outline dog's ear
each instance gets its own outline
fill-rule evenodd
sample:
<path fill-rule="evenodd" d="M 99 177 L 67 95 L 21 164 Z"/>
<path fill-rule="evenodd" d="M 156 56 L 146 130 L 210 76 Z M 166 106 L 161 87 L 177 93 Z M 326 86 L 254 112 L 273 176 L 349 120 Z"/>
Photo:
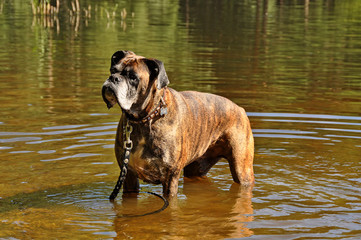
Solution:
<path fill-rule="evenodd" d="M 116 52 L 112 55 L 111 60 L 111 66 L 118 64 L 120 60 L 124 58 L 125 57 L 127 52 L 122 50 Z"/>
<path fill-rule="evenodd" d="M 111 60 L 111 67 L 119 63 L 119 61 L 125 57 L 125 56 L 130 55 L 134 55 L 134 53 L 130 51 L 125 51 L 121 50 L 116 52 L 112 55 Z"/>
<path fill-rule="evenodd" d="M 150 72 L 150 80 L 157 79 L 157 88 L 160 89 L 165 87 L 170 83 L 164 67 L 164 63 L 159 60 L 155 59 L 145 59 L 145 62 Z"/>

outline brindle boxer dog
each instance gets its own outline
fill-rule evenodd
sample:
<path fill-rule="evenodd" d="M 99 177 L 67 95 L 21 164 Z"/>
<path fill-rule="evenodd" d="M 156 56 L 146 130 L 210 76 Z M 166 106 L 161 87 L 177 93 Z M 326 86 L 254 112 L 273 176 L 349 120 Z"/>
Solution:
<path fill-rule="evenodd" d="M 111 58 L 110 76 L 105 82 L 102 89 L 103 98 L 109 109 L 118 103 L 121 108 L 124 118 L 128 119 L 133 129 L 131 136 L 133 147 L 131 152 L 128 172 L 125 179 L 123 192 L 139 190 L 139 179 L 150 183 L 163 185 L 163 194 L 168 197 L 177 195 L 178 183 L 182 170 L 184 170 L 184 176 L 189 178 L 205 176 L 210 169 L 222 158 L 227 159 L 234 181 L 245 186 L 252 186 L 254 182 L 253 164 L 254 150 L 254 141 L 249 120 L 244 109 L 224 97 L 211 94 L 192 91 L 179 92 L 167 87 L 169 81 L 162 62 L 156 59 L 146 58 L 137 55 L 130 51 L 117 51 Z M 121 119 L 118 126 L 115 144 L 115 154 L 120 167 L 123 163 L 123 119 Z"/>

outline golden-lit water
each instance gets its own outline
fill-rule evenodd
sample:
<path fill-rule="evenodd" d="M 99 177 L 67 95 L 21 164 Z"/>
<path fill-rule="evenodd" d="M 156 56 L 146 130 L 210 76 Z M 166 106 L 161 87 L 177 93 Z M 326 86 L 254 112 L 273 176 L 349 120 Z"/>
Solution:
<path fill-rule="evenodd" d="M 361 2 L 357 0 L 333 1 L 280 1 L 274 0 L 256 1 L 144 1 L 81 1 L 78 13 L 75 0 L 61 1 L 60 13 L 47 16 L 41 14 L 33 15 L 31 1 L 0 1 L 0 239 L 227 239 L 247 237 L 254 239 L 361 239 L 361 55 Z M 250 118 L 255 138 L 255 170 L 256 184 L 252 192 L 243 189 L 233 182 L 226 162 L 219 162 L 203 180 L 181 179 L 179 193 L 166 210 L 157 214 L 136 218 L 122 218 L 123 214 L 141 214 L 161 208 L 164 202 L 152 195 L 142 193 L 136 198 L 119 198 L 114 206 L 108 199 L 119 173 L 113 151 L 116 126 L 120 116 L 119 108 L 107 110 L 100 93 L 101 87 L 108 75 L 110 56 L 118 49 L 130 49 L 141 55 L 157 58 L 164 62 L 173 88 L 179 90 L 194 90 L 212 92 L 229 98 L 246 109 Z M 161 186 L 141 183 L 141 190 L 162 193 Z"/>

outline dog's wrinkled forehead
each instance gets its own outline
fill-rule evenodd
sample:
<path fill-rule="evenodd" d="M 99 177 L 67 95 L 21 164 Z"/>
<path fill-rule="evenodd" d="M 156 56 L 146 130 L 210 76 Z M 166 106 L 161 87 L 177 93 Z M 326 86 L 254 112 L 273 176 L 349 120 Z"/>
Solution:
<path fill-rule="evenodd" d="M 135 55 L 130 55 L 132 56 L 128 56 L 120 60 L 116 63 L 112 64 L 111 68 L 111 72 L 115 71 L 120 72 L 124 71 L 122 70 L 128 71 L 135 70 L 140 68 L 140 69 L 144 68 L 144 57 Z"/>

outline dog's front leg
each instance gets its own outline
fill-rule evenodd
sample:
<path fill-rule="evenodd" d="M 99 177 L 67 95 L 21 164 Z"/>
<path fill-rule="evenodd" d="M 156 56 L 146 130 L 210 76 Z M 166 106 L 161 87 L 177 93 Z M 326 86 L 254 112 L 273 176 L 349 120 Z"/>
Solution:
<path fill-rule="evenodd" d="M 162 183 L 163 187 L 163 195 L 168 198 L 170 198 L 176 196 L 178 191 L 178 184 L 180 176 L 181 171 L 179 170 L 177 170 L 177 171 L 169 173 L 165 181 Z"/>
<path fill-rule="evenodd" d="M 131 192 L 139 192 L 139 188 L 140 188 L 139 184 L 139 180 L 137 175 L 136 172 L 129 167 L 128 170 L 126 177 L 124 181 L 123 187 L 123 191 L 124 193 Z"/>

